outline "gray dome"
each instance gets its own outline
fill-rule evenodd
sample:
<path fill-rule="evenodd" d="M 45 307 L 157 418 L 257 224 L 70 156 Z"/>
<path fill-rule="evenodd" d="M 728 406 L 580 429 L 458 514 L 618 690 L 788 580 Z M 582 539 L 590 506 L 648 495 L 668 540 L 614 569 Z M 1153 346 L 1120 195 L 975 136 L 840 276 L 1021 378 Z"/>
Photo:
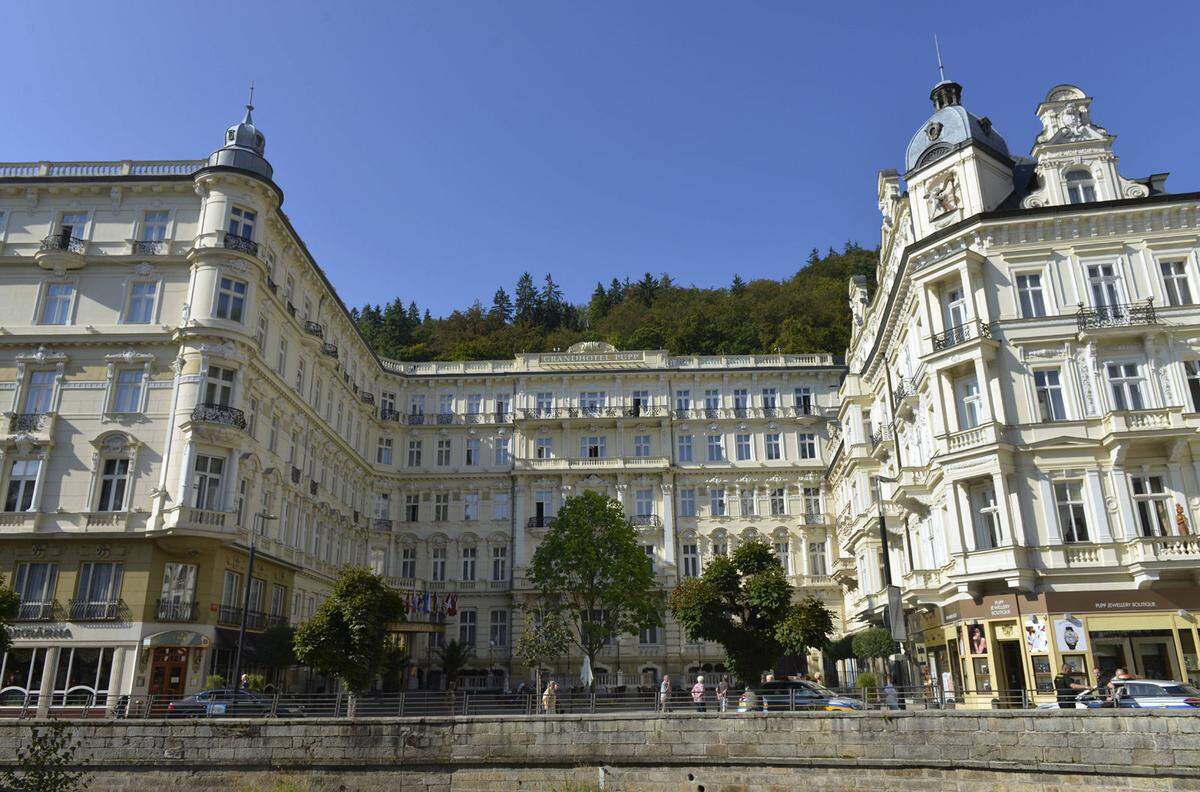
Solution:
<path fill-rule="evenodd" d="M 911 139 L 906 152 L 905 166 L 906 172 L 947 155 L 967 140 L 974 140 L 998 152 L 1006 157 L 1010 156 L 1006 143 L 987 118 L 980 118 L 970 113 L 960 104 L 961 86 L 951 81 L 942 81 L 935 86 L 931 93 L 936 112 L 924 122 Z"/>
<path fill-rule="evenodd" d="M 239 123 L 229 127 L 225 134 L 225 145 L 210 155 L 207 165 L 233 167 L 252 172 L 262 176 L 269 180 L 273 179 L 273 167 L 265 160 L 265 137 L 253 123 L 252 115 L 253 105 L 247 104 L 245 118 Z"/>

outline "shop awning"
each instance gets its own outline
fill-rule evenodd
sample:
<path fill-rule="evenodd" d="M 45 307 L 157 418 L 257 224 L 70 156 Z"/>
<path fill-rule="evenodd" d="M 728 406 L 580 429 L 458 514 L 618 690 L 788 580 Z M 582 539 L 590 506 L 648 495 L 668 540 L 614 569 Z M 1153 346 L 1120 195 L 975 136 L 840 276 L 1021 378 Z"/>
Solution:
<path fill-rule="evenodd" d="M 188 630 L 168 630 L 145 636 L 142 640 L 143 647 L 173 647 L 206 648 L 210 646 L 211 641 L 208 637 L 196 632 Z"/>

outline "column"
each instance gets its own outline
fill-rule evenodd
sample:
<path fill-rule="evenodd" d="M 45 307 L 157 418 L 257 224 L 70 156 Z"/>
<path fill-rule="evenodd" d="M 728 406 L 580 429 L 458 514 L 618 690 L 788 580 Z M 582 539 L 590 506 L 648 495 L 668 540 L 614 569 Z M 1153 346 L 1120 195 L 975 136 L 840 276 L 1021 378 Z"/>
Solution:
<path fill-rule="evenodd" d="M 981 357 L 976 357 L 974 361 L 974 368 L 980 393 L 984 400 L 984 404 L 989 420 L 999 423 L 1005 423 L 1003 403 L 993 397 L 999 394 L 993 394 L 990 382 L 988 377 L 985 363 Z"/>
<path fill-rule="evenodd" d="M 1016 522 L 1012 518 L 1012 509 L 1011 496 L 1007 483 L 1007 476 L 1003 472 L 993 473 L 992 479 L 997 502 L 1000 527 L 999 545 L 1010 544 L 1014 546 L 1025 546 L 1025 537 L 1017 534 L 1021 533 L 1015 528 Z"/>
<path fill-rule="evenodd" d="M 1047 543 L 1051 545 L 1058 545 L 1062 543 L 1061 530 L 1058 521 L 1056 502 L 1052 484 L 1045 472 L 1039 472 L 1037 483 L 1039 494 L 1043 509 L 1043 514 L 1046 525 Z"/>
<path fill-rule="evenodd" d="M 48 718 L 53 689 L 60 653 L 60 647 L 54 646 L 45 649 L 45 662 L 43 666 L 37 702 L 37 718 Z"/>
<path fill-rule="evenodd" d="M 228 479 L 225 483 L 221 508 L 226 511 L 233 511 L 233 506 L 237 501 L 238 496 L 240 459 L 241 454 L 237 448 L 230 451 L 228 469 Z M 246 513 L 252 509 L 248 490 L 242 517 L 243 522 L 252 522 L 251 515 Z M 252 526 L 247 525 L 247 530 Z"/>
<path fill-rule="evenodd" d="M 108 680 L 108 691 L 106 703 L 106 715 L 111 718 L 122 693 L 125 657 L 128 650 L 124 647 L 114 647 L 112 663 Z"/>
<path fill-rule="evenodd" d="M 1089 515 L 1089 527 L 1093 528 L 1091 539 L 1096 542 L 1106 543 L 1112 541 L 1112 534 L 1102 492 L 1098 470 L 1092 469 L 1085 473 L 1084 483 Z"/>
<path fill-rule="evenodd" d="M 527 521 L 526 512 L 527 493 L 525 486 L 517 485 L 515 489 L 513 502 L 510 506 L 514 523 L 514 546 L 513 551 L 514 581 L 516 577 L 516 569 L 525 567 L 526 525 Z"/>
<path fill-rule="evenodd" d="M 190 476 L 195 464 L 196 450 L 195 439 L 189 436 L 184 447 L 183 459 L 179 469 L 176 501 L 176 506 L 184 505 L 188 502 L 187 491 Z M 167 464 L 167 460 L 163 460 L 163 465 Z"/>
<path fill-rule="evenodd" d="M 1126 474 L 1123 468 L 1113 466 L 1109 472 L 1110 485 L 1118 500 L 1120 520 L 1119 530 L 1114 533 L 1121 538 L 1128 539 L 1136 537 L 1139 533 L 1133 510 Z"/>
<path fill-rule="evenodd" d="M 39 465 L 31 501 L 31 511 L 36 513 L 41 511 L 41 506 L 47 473 L 48 459 L 48 451 L 42 451 L 38 453 Z"/>
<path fill-rule="evenodd" d="M 964 552 L 974 552 L 977 548 L 973 515 L 968 488 L 963 482 L 957 482 L 953 484 L 958 510 L 958 519 L 960 535 L 964 544 Z"/>
<path fill-rule="evenodd" d="M 661 485 L 662 497 L 663 549 L 665 563 L 672 566 L 676 564 L 676 540 L 673 501 L 673 483 L 663 483 Z"/>

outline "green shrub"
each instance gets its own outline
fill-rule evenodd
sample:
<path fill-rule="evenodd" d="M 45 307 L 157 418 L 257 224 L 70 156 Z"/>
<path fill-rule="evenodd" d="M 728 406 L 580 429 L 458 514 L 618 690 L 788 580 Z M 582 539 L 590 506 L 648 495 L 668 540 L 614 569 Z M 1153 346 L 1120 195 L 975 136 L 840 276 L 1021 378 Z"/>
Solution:
<path fill-rule="evenodd" d="M 877 676 L 872 672 L 861 672 L 858 676 L 855 683 L 857 688 L 861 690 L 866 694 L 875 692 L 879 687 L 879 682 Z"/>
<path fill-rule="evenodd" d="M 205 689 L 219 689 L 225 687 L 225 680 L 221 675 L 215 674 L 211 674 L 206 677 L 205 684 Z"/>
<path fill-rule="evenodd" d="M 249 690 L 261 692 L 266 687 L 266 680 L 264 676 L 260 674 L 246 674 Z"/>

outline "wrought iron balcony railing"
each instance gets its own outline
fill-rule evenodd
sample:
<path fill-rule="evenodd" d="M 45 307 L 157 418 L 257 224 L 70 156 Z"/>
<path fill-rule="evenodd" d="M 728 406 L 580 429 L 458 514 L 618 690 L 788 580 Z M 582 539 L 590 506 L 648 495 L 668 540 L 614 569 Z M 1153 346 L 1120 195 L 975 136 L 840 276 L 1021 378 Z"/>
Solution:
<path fill-rule="evenodd" d="M 49 413 L 20 413 L 12 415 L 10 422 L 10 433 L 28 433 L 39 432 L 46 428 L 49 417 Z"/>
<path fill-rule="evenodd" d="M 373 529 L 381 531 L 391 531 L 393 527 L 393 521 L 389 518 L 383 518 L 377 517 L 372 521 Z"/>
<path fill-rule="evenodd" d="M 548 527 L 553 518 L 547 514 L 542 516 L 535 516 L 529 517 L 526 524 L 527 528 L 543 528 Z"/>
<path fill-rule="evenodd" d="M 120 599 L 92 600 L 73 599 L 69 602 L 68 617 L 70 621 L 115 621 L 119 619 L 124 608 L 124 604 Z"/>
<path fill-rule="evenodd" d="M 635 515 L 630 517 L 629 520 L 632 525 L 640 527 L 661 527 L 661 518 L 657 515 L 651 514 L 649 515 Z"/>
<path fill-rule="evenodd" d="M 379 412 L 380 420 L 387 421 L 400 421 L 400 414 L 394 409 L 385 407 L 381 407 Z"/>
<path fill-rule="evenodd" d="M 315 337 L 324 339 L 324 326 L 317 322 L 309 320 L 306 320 L 303 325 L 303 328 L 306 333 Z"/>
<path fill-rule="evenodd" d="M 245 253 L 254 256 L 258 255 L 259 244 L 248 238 L 234 234 L 226 233 L 223 240 L 223 246 L 227 249 Z"/>
<path fill-rule="evenodd" d="M 327 356 L 337 359 L 338 357 L 338 349 L 337 345 L 327 342 L 322 345 L 322 353 Z"/>
<path fill-rule="evenodd" d="M 57 603 L 54 599 L 41 601 L 23 600 L 19 604 L 16 617 L 16 621 L 50 621 L 54 619 Z"/>
<path fill-rule="evenodd" d="M 158 599 L 156 610 L 156 619 L 161 622 L 192 622 L 197 620 L 198 614 L 198 603 L 194 601 L 175 601 Z"/>
<path fill-rule="evenodd" d="M 73 236 L 66 232 L 60 232 L 60 233 L 45 237 L 41 242 L 40 251 L 57 251 L 68 252 L 82 255 L 85 251 L 86 243 L 82 239 Z"/>
<path fill-rule="evenodd" d="M 906 398 L 916 395 L 916 387 L 912 380 L 901 378 L 895 382 L 893 390 L 893 406 L 897 406 Z"/>
<path fill-rule="evenodd" d="M 375 397 L 373 393 L 364 391 L 361 391 L 359 394 L 360 399 L 364 404 L 373 405 L 375 404 Z"/>
<path fill-rule="evenodd" d="M 1118 304 L 1088 308 L 1081 306 L 1077 314 L 1077 326 L 1079 330 L 1158 324 L 1152 297 L 1141 303 Z"/>
<path fill-rule="evenodd" d="M 168 243 L 164 240 L 134 240 L 132 250 L 133 255 L 148 255 L 152 256 L 163 255 L 168 252 Z"/>
<path fill-rule="evenodd" d="M 991 326 L 975 319 L 950 328 L 942 333 L 932 336 L 932 346 L 934 351 L 942 351 L 966 342 L 983 338 L 986 339 L 991 338 Z"/>
<path fill-rule="evenodd" d="M 244 430 L 247 425 L 244 412 L 239 409 L 224 405 L 206 403 L 196 405 L 192 413 L 192 421 L 221 424 Z"/>

